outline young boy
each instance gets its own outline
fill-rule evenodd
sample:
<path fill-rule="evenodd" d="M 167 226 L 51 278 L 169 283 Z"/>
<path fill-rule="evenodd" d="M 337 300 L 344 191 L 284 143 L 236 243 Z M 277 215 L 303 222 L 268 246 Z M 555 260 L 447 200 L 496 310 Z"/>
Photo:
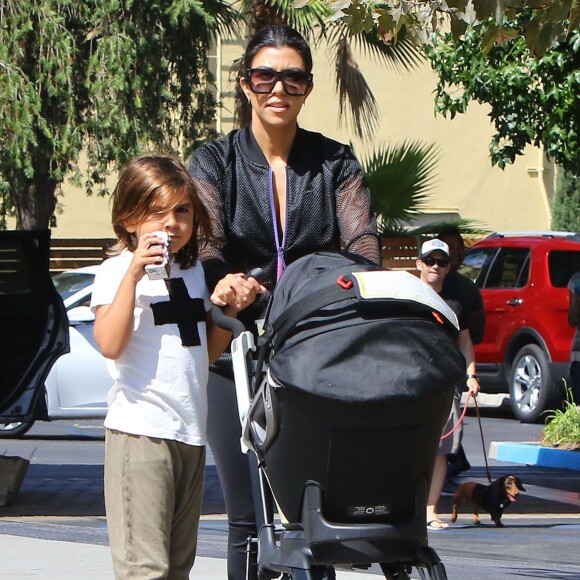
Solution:
<path fill-rule="evenodd" d="M 172 156 L 148 155 L 132 161 L 122 174 L 112 196 L 112 223 L 119 241 L 111 252 L 115 255 L 103 263 L 95 280 L 91 306 L 96 313 L 94 335 L 102 354 L 109 359 L 110 370 L 115 382 L 108 396 L 109 410 L 106 418 L 105 479 L 105 503 L 115 578 L 187 580 L 194 562 L 204 477 L 205 460 L 208 366 L 227 348 L 230 333 L 213 325 L 209 313 L 210 302 L 202 267 L 198 261 L 198 239 L 205 243 L 211 236 L 209 217 L 183 164 Z M 252 301 L 260 285 L 250 279 L 245 302 L 232 300 L 225 308 L 226 314 L 234 315 Z M 146 273 L 146 266 L 160 266 L 169 253 L 170 276 L 163 280 L 163 267 L 151 280 Z"/>

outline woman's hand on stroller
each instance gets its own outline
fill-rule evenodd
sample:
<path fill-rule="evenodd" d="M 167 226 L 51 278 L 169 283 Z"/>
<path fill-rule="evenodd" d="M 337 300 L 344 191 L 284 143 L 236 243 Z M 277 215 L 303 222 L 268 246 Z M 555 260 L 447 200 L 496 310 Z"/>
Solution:
<path fill-rule="evenodd" d="M 254 272 L 253 270 L 247 274 L 240 273 L 228 274 L 218 282 L 211 296 L 212 303 L 223 308 L 225 313 L 230 316 L 234 316 L 240 311 L 244 309 L 254 302 L 258 294 L 263 294 L 268 290 L 253 276 Z M 258 273 L 254 273 L 258 277 L 260 277 Z"/>

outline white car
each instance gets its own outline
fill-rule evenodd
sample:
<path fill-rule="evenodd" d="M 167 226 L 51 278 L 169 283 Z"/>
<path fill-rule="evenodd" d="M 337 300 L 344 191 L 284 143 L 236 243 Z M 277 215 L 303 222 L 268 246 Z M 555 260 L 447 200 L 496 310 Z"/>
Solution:
<path fill-rule="evenodd" d="M 93 281 L 99 266 L 88 266 L 60 273 L 52 278 L 54 286 L 62 298 L 68 315 L 70 352 L 61 356 L 57 359 L 45 380 L 45 397 L 39 397 L 33 416 L 22 421 L 9 422 L 0 418 L 0 438 L 13 438 L 20 437 L 30 429 L 36 420 L 77 419 L 103 419 L 107 411 L 106 396 L 112 384 L 112 380 L 106 368 L 106 361 L 97 349 L 93 336 L 94 314 L 89 310 Z"/>

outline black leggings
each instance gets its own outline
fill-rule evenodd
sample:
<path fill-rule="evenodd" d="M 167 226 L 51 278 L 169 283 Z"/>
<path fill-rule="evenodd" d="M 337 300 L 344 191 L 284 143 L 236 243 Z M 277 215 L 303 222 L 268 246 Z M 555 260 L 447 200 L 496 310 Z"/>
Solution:
<path fill-rule="evenodd" d="M 228 549 L 227 560 L 228 580 L 246 580 L 247 537 L 256 535 L 256 522 L 248 457 L 241 452 L 240 443 L 241 430 L 237 405 L 235 386 L 233 382 L 210 371 L 208 387 L 208 442 L 214 457 L 224 496 L 228 519 Z M 248 580 L 257 580 L 256 553 L 252 556 Z"/>

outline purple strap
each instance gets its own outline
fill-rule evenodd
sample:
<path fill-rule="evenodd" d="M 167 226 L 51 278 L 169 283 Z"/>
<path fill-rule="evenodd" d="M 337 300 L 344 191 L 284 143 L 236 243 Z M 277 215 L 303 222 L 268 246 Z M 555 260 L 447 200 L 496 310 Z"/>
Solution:
<path fill-rule="evenodd" d="M 269 193 L 272 217 L 273 228 L 275 237 L 277 256 L 277 270 L 276 281 L 279 281 L 286 267 L 284 259 L 284 248 L 286 236 L 286 227 L 283 228 L 283 237 L 281 243 L 279 239 L 278 220 L 277 221 L 276 210 L 274 200 L 273 173 L 271 168 L 269 168 L 268 178 L 269 182 Z M 284 216 L 284 226 L 286 226 L 285 220 L 286 216 Z"/>

